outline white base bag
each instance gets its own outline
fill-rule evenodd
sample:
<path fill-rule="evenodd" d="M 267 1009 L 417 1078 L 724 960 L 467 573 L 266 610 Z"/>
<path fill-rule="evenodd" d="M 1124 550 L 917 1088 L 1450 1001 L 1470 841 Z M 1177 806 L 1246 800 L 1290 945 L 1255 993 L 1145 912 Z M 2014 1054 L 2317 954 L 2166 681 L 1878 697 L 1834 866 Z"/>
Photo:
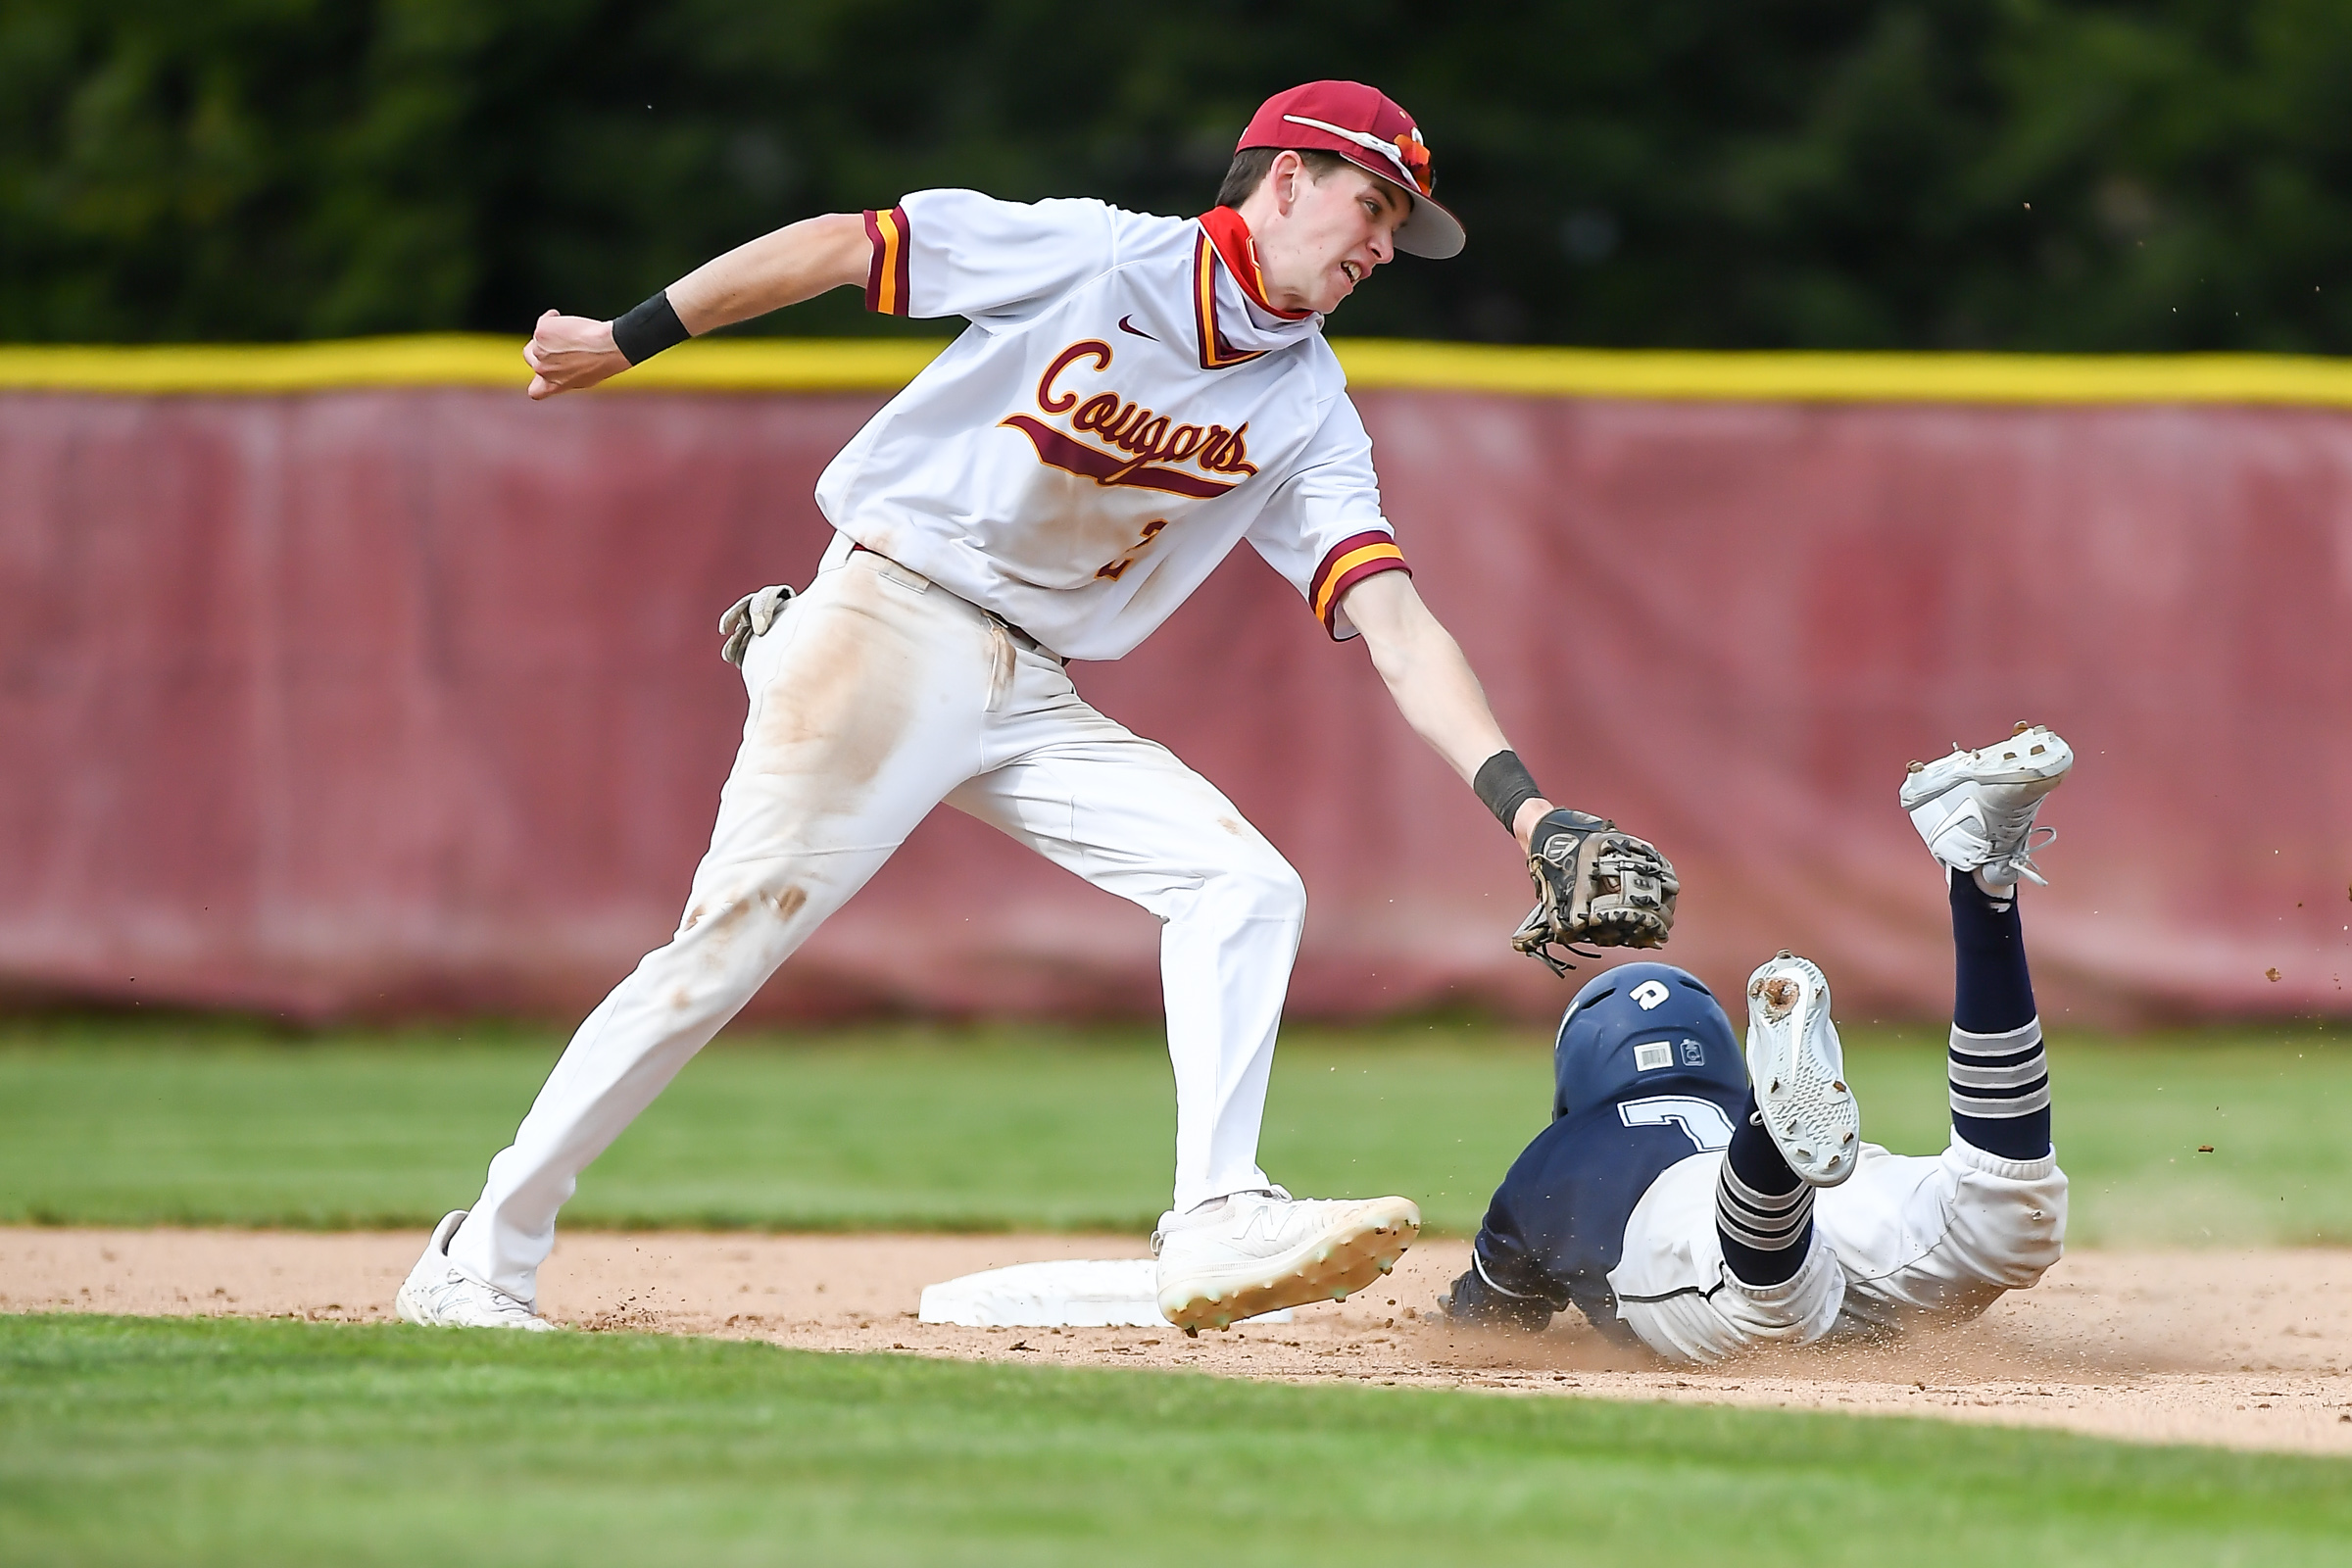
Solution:
<path fill-rule="evenodd" d="M 1171 1327 L 1157 1309 L 1156 1262 L 1149 1258 L 1108 1260 L 1061 1260 L 1022 1264 L 979 1272 L 924 1288 L 918 1314 L 920 1322 L 975 1327 Z M 1292 1321 L 1292 1312 L 1286 1309 L 1249 1319 L 1252 1323 L 1276 1324 Z"/>

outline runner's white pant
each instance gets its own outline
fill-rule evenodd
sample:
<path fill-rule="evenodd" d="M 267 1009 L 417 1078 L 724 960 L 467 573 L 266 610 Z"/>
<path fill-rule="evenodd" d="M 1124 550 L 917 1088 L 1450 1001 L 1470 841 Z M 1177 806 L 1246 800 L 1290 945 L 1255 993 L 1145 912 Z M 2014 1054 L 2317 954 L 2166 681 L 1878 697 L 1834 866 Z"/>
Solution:
<path fill-rule="evenodd" d="M 1269 1184 L 1254 1161 L 1277 1027 L 1304 914 L 1304 890 L 1295 870 L 1223 795 L 1160 745 L 1137 736 L 1081 701 L 1058 661 L 1024 647 L 981 610 L 874 554 L 857 553 L 827 571 L 750 646 L 743 668 L 751 702 L 742 742 L 682 922 L 668 945 L 649 955 L 581 1025 L 448 1249 L 457 1265 L 526 1301 L 535 1299 L 535 1270 L 552 1249 L 556 1217 L 581 1173 L 828 915 L 863 884 L 932 808 L 944 800 L 1159 917 L 1166 1028 L 1177 1092 L 1175 1208 Z"/>
<path fill-rule="evenodd" d="M 1697 1153 L 1671 1166 L 1652 1183 L 1629 1218 L 1621 1263 L 1609 1275 L 1622 1318 L 1650 1348 L 1676 1359 L 1707 1364 L 1763 1343 L 1804 1344 L 1832 1335 L 1866 1335 L 1928 1318 L 1974 1317 L 2006 1291 L 2031 1288 L 2062 1254 L 2069 1185 L 2053 1154 L 2032 1161 L 2002 1160 L 1955 1136 L 1939 1157 L 1899 1156 L 1867 1143 L 1849 1180 L 1817 1193 L 1812 1246 L 1799 1272 L 1785 1284 L 1759 1289 L 1742 1284 L 1723 1265 L 1715 1216 L 1715 1193 L 1723 1152 Z"/>

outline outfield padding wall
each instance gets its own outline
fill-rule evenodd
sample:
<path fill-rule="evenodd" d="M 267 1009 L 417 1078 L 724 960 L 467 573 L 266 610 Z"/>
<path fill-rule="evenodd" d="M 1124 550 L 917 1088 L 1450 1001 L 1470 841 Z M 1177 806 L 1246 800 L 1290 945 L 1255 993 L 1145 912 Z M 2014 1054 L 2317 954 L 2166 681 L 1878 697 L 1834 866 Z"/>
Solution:
<path fill-rule="evenodd" d="M 2044 816 L 2062 835 L 2026 908 L 2045 1013 L 2105 1022 L 2189 1014 L 2345 1012 L 2352 891 L 2352 384 L 2331 365 L 2185 362 L 1907 362 L 1777 357 L 1493 357 L 1370 346 L 1349 358 L 1397 529 L 1425 596 L 1461 638 L 1521 752 L 1554 793 L 1656 839 L 1685 883 L 1674 956 L 1729 993 L 1781 946 L 1823 961 L 1849 1015 L 1934 1016 L 1949 1004 L 1939 883 L 1892 799 L 1906 761 L 2037 718 L 2068 734 L 2082 760 Z M 17 998 L 230 1006 L 315 1018 L 433 1008 L 567 1012 L 587 1005 L 674 924 L 741 723 L 743 693 L 711 631 L 718 611 L 751 586 L 806 579 L 827 536 L 810 486 L 919 347 L 850 348 L 825 375 L 746 372 L 738 344 L 646 392 L 527 403 L 505 370 L 461 373 L 416 349 L 400 374 L 287 370 L 155 373 L 0 354 L 0 975 Z M 1138 655 L 1073 670 L 1084 695 L 1214 778 L 1301 868 L 1311 900 L 1294 1012 L 1339 1018 L 1464 1003 L 1540 1018 L 1571 993 L 1504 943 L 1529 898 L 1513 846 L 1396 716 L 1357 645 L 1331 646 L 1293 593 L 1245 550 Z M 1150 1013 L 1158 1004 L 1153 922 L 945 808 L 767 989 L 760 1012 Z"/>

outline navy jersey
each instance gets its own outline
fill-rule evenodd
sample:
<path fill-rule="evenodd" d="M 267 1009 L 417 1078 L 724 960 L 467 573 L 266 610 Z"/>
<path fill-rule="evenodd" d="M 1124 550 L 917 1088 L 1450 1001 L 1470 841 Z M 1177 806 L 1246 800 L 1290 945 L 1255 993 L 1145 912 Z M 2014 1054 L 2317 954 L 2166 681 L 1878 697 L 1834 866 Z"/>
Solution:
<path fill-rule="evenodd" d="M 1614 968 L 1590 982 L 1564 1016 L 1555 1046 L 1553 1122 L 1519 1155 L 1494 1195 L 1475 1244 L 1475 1268 L 1454 1287 L 1450 1308 L 1461 1317 L 1537 1326 L 1571 1303 L 1609 1336 L 1629 1341 L 1606 1277 L 1621 1259 L 1626 1223 L 1642 1195 L 1665 1169 L 1696 1152 L 1725 1147 L 1746 1099 L 1747 1079 L 1741 1052 L 1721 1006 L 1697 978 L 1668 964 L 1639 963 Z"/>

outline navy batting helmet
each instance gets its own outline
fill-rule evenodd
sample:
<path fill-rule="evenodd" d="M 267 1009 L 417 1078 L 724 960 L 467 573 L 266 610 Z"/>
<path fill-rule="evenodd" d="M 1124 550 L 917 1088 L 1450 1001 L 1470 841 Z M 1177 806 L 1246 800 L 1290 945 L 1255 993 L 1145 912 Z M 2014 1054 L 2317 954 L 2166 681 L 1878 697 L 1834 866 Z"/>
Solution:
<path fill-rule="evenodd" d="M 1709 989 L 1690 972 L 1663 962 L 1634 962 L 1606 970 L 1586 984 L 1565 1013 L 1555 1042 L 1555 1119 L 1621 1099 L 1637 1084 L 1667 1086 L 1670 1080 L 1698 1081 L 1744 1093 L 1747 1069 L 1728 1017 Z"/>

